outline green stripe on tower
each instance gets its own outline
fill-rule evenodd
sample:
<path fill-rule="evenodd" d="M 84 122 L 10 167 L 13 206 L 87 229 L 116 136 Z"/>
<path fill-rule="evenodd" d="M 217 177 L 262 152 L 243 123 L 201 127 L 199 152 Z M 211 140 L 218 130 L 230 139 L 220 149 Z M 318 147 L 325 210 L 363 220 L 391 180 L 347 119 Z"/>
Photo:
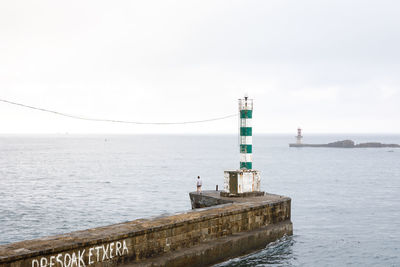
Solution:
<path fill-rule="evenodd" d="M 252 153 L 252 145 L 242 144 L 240 146 L 240 152 L 243 153 Z"/>
<path fill-rule="evenodd" d="M 240 118 L 252 118 L 252 110 L 240 110 Z"/>
<path fill-rule="evenodd" d="M 250 127 L 240 127 L 240 136 L 252 136 L 252 128 Z"/>
<path fill-rule="evenodd" d="M 252 168 L 252 162 L 240 162 L 240 169 L 244 168 L 247 169 L 251 170 Z"/>

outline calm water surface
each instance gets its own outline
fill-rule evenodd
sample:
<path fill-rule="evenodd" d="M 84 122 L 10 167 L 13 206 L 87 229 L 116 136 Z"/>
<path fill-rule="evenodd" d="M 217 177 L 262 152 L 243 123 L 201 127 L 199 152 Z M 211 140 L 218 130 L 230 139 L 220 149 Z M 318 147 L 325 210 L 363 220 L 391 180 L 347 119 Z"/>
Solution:
<path fill-rule="evenodd" d="M 197 175 L 202 176 L 204 189 L 214 189 L 216 184 L 222 187 L 224 170 L 237 169 L 239 160 L 237 136 L 229 136 L 123 136 L 103 135 L 81 136 L 0 136 L 0 244 L 57 234 L 163 214 L 173 213 L 190 209 L 188 192 L 194 190 Z M 375 149 L 289 148 L 287 143 L 295 141 L 292 135 L 262 135 L 254 137 L 254 168 L 262 172 L 262 189 L 268 192 L 290 196 L 292 200 L 292 219 L 294 226 L 294 235 L 275 242 L 259 252 L 223 263 L 219 266 L 400 266 L 400 149 Z M 382 136 L 362 135 L 358 136 L 310 135 L 304 141 L 312 143 L 322 143 L 350 138 L 357 142 L 376 141 L 390 143 L 400 143 L 400 136 Z"/>

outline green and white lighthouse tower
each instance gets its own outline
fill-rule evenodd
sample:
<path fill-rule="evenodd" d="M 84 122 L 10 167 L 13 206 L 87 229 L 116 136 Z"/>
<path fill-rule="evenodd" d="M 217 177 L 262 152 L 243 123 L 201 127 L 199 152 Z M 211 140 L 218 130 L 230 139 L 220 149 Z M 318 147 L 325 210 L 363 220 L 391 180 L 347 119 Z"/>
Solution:
<path fill-rule="evenodd" d="M 253 169 L 253 164 L 252 155 L 253 149 L 252 130 L 253 108 L 253 100 L 246 96 L 242 99 L 239 99 L 239 138 L 240 160 L 240 167 L 238 170 L 226 171 L 224 173 L 224 191 L 220 195 L 231 196 L 253 196 L 264 195 L 264 192 L 260 192 L 260 175 L 259 171 Z"/>
<path fill-rule="evenodd" d="M 252 168 L 252 124 L 253 104 L 253 100 L 245 96 L 244 99 L 239 99 L 239 116 L 240 138 L 240 169 L 244 169 L 251 170 Z"/>

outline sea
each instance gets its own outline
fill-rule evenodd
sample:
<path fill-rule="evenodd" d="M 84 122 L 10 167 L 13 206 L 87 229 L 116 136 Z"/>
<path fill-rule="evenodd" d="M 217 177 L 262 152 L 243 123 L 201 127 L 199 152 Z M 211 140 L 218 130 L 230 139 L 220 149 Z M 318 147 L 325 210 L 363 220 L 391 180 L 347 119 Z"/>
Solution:
<path fill-rule="evenodd" d="M 197 175 L 201 176 L 204 189 L 223 188 L 223 171 L 239 168 L 238 136 L 232 135 L 64 135 L 0 135 L 0 244 L 4 244 L 128 221 L 186 211 L 190 209 L 189 192 L 195 190 Z M 293 236 L 286 236 L 257 252 L 215 265 L 220 267 L 235 266 L 400 266 L 400 148 L 289 148 L 288 144 L 296 141 L 294 135 L 254 135 L 253 140 L 253 168 L 261 171 L 261 186 L 263 191 L 292 197 L 292 219 L 294 232 Z M 305 136 L 304 143 L 325 143 L 347 139 L 353 140 L 357 143 L 373 141 L 387 143 L 400 143 L 400 135 L 350 135 L 327 134 Z"/>

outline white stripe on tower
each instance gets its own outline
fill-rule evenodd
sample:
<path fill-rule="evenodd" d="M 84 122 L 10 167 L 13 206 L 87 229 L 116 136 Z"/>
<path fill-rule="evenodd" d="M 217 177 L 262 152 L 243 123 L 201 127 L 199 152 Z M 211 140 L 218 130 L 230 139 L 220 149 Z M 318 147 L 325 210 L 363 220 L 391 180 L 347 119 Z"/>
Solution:
<path fill-rule="evenodd" d="M 240 127 L 252 127 L 252 119 L 250 118 L 244 118 L 240 119 Z"/>
<path fill-rule="evenodd" d="M 252 136 L 241 136 L 240 139 L 240 144 L 247 144 L 252 145 Z"/>
<path fill-rule="evenodd" d="M 243 162 L 252 162 L 252 154 L 250 153 L 241 153 L 240 156 L 240 161 Z"/>

